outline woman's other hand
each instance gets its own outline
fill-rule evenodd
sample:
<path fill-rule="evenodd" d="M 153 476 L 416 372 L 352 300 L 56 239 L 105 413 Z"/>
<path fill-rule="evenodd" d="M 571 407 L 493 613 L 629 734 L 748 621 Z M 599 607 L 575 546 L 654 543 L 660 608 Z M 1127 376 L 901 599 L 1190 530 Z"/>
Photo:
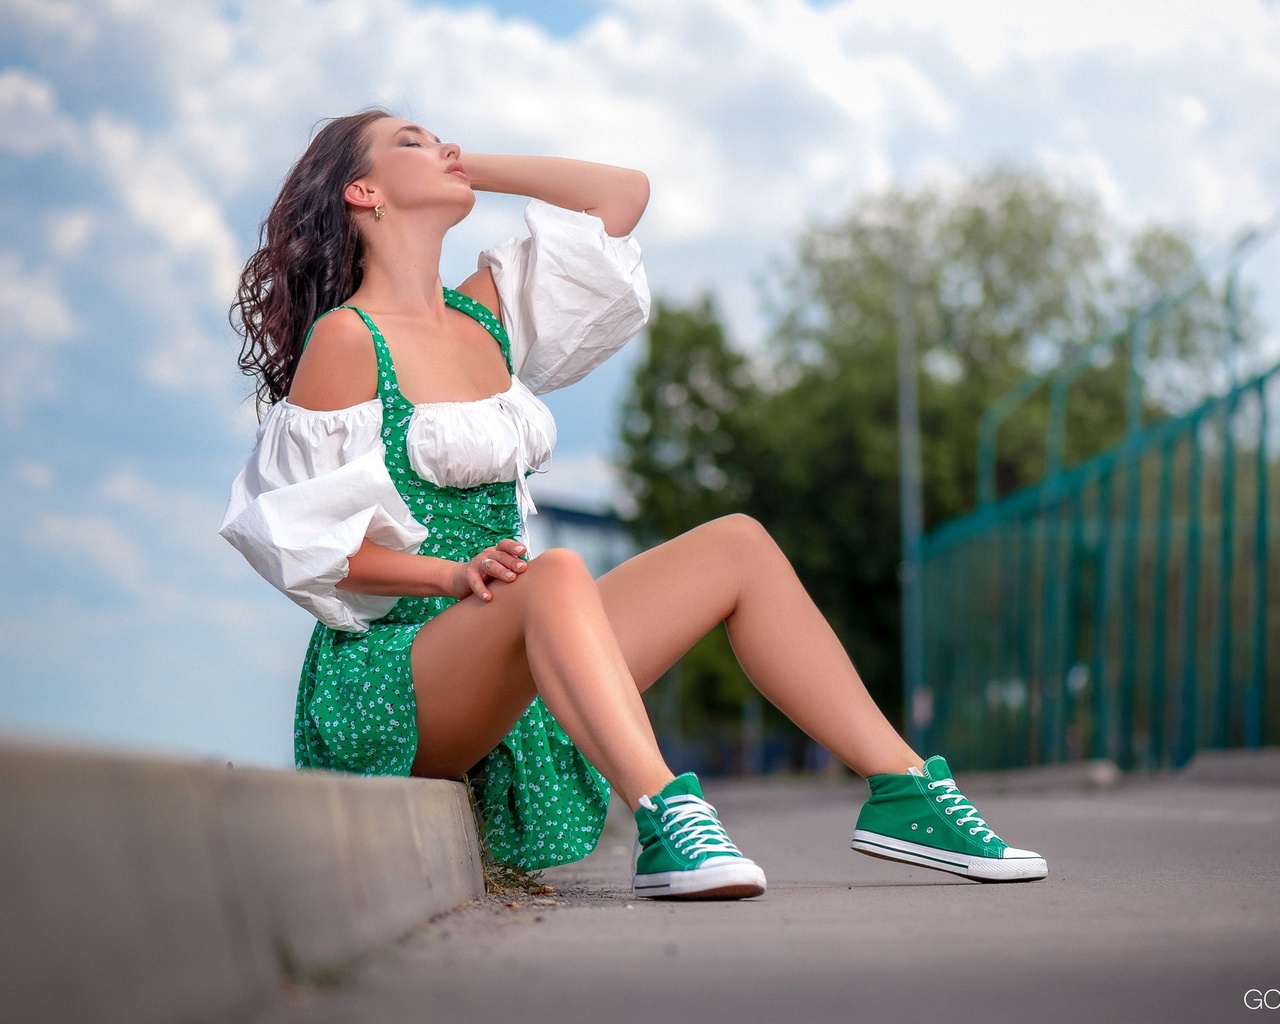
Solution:
<path fill-rule="evenodd" d="M 458 563 L 454 575 L 452 591 L 449 595 L 461 599 L 474 594 L 486 602 L 492 600 L 492 594 L 487 585 L 487 581 L 494 579 L 507 583 L 514 582 L 528 567 L 522 556 L 528 551 L 524 545 L 512 539 L 503 539 L 498 545 L 486 548 L 468 562 Z"/>

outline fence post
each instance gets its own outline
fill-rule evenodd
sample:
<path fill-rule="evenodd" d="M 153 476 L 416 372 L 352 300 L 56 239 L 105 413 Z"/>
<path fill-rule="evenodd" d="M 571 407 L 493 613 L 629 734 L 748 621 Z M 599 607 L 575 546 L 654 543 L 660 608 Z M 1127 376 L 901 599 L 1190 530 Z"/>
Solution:
<path fill-rule="evenodd" d="M 1187 532 L 1182 623 L 1182 678 L 1178 743 L 1173 767 L 1183 767 L 1194 754 L 1198 743 L 1197 677 L 1201 508 L 1201 447 L 1199 437 L 1200 417 L 1195 417 L 1189 434 L 1190 454 L 1187 490 Z"/>
<path fill-rule="evenodd" d="M 1098 474 L 1096 510 L 1098 533 L 1095 555 L 1096 567 L 1094 605 L 1094 649 L 1090 674 L 1094 681 L 1094 728 L 1093 757 L 1100 759 L 1112 756 L 1106 671 L 1107 665 L 1109 578 L 1111 470 L 1108 465 Z"/>
<path fill-rule="evenodd" d="M 1167 625 L 1167 582 L 1171 528 L 1171 512 L 1173 485 L 1173 465 L 1176 436 L 1171 434 L 1161 444 L 1155 568 L 1154 573 L 1152 667 L 1150 684 L 1151 700 L 1151 736 L 1149 759 L 1153 767 L 1163 767 L 1165 755 L 1165 728 L 1168 711 L 1166 704 L 1166 673 L 1168 661 L 1166 647 Z"/>
<path fill-rule="evenodd" d="M 1244 743 L 1248 748 L 1262 745 L 1265 717 L 1266 667 L 1266 641 L 1268 553 L 1268 471 L 1267 452 L 1268 418 L 1265 377 L 1258 379 L 1259 431 L 1255 462 L 1256 483 L 1254 557 L 1254 620 L 1251 674 L 1245 701 Z"/>

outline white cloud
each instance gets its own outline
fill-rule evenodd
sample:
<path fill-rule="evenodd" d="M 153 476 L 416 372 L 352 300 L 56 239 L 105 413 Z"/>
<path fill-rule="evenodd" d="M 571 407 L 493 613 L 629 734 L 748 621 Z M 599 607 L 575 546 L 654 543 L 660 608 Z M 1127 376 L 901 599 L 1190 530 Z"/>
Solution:
<path fill-rule="evenodd" d="M 1114 215 L 1122 215 L 1125 209 L 1125 195 L 1113 169 L 1103 154 L 1095 150 L 1084 148 L 1071 152 L 1045 146 L 1036 153 L 1036 163 L 1053 178 L 1088 188 L 1096 194 L 1108 211 Z"/>
<path fill-rule="evenodd" d="M 7 330 L 15 330 L 13 337 L 15 344 L 24 340 L 53 341 L 67 338 L 76 331 L 76 322 L 51 270 L 47 268 L 33 272 L 26 269 L 20 256 L 16 253 L 0 251 L 0 314 L 7 326 Z"/>
<path fill-rule="evenodd" d="M 6 15 L 13 30 L 25 30 L 40 41 L 53 37 L 59 39 L 74 50 L 81 50 L 91 43 L 95 35 L 95 19 L 87 17 L 79 4 L 62 0 L 6 0 Z"/>
<path fill-rule="evenodd" d="M 1083 0 L 1070 4 L 1030 4 L 1016 0 L 972 0 L 962 4 L 944 0 L 920 0 L 906 5 L 892 0 L 848 0 L 838 8 L 850 22 L 883 30 L 902 29 L 939 38 L 975 75 L 989 75 L 1008 68 L 1013 62 L 1033 62 L 1114 52 L 1118 58 L 1126 60 L 1182 55 L 1195 49 L 1220 54 L 1233 50 L 1249 55 L 1268 71 L 1276 66 L 1274 48 L 1269 61 L 1265 56 L 1277 33 L 1274 12 L 1261 0 L 1222 0 L 1212 4 L 1197 0 Z"/>
<path fill-rule="evenodd" d="M 146 145 L 137 128 L 105 113 L 94 118 L 90 130 L 97 157 L 101 158 L 107 176 L 138 223 L 159 235 L 174 256 L 195 253 L 207 259 L 207 287 L 209 294 L 220 298 L 230 293 L 239 274 L 238 247 L 217 200 L 197 181 L 190 163 L 164 145 Z"/>
<path fill-rule="evenodd" d="M 1260 220 L 1277 210 L 1277 198 L 1274 191 L 1269 192 L 1255 169 L 1224 160 L 1209 152 L 1196 152 L 1185 157 L 1182 173 L 1187 185 L 1191 212 L 1197 222 L 1218 224 L 1235 220 Z"/>
<path fill-rule="evenodd" d="M 21 461 L 14 466 L 13 474 L 19 482 L 30 488 L 37 490 L 47 490 L 52 484 L 54 480 L 54 473 L 51 467 L 44 463 L 32 461 Z"/>
<path fill-rule="evenodd" d="M 31 157 L 58 148 L 67 141 L 71 130 L 67 122 L 60 116 L 54 88 L 47 82 L 16 68 L 0 72 L 0 152 L 9 152 L 21 157 Z"/>
<path fill-rule="evenodd" d="M 1209 112 L 1204 102 L 1194 95 L 1187 94 L 1178 101 L 1178 111 L 1184 122 L 1190 129 L 1197 129 L 1203 126 L 1209 119 Z"/>
<path fill-rule="evenodd" d="M 91 211 L 81 209 L 61 211 L 52 215 L 49 219 L 48 237 L 51 248 L 56 255 L 65 259 L 77 256 L 81 254 L 90 238 L 95 225 L 95 216 Z"/>
<path fill-rule="evenodd" d="M 104 576 L 109 583 L 124 590 L 134 590 L 141 586 L 145 576 L 142 550 L 116 522 L 101 514 L 78 514 L 50 513 L 39 522 L 31 542 L 54 558 L 68 560 L 79 566 L 91 566 Z"/>
<path fill-rule="evenodd" d="M 17 253 L 0 251 L 0 324 L 0 358 L 6 367 L 0 377 L 0 415 L 11 424 L 17 421 L 32 401 L 57 394 L 59 388 L 50 351 L 52 344 L 64 341 L 76 333 L 77 323 L 52 268 L 29 270 Z"/>

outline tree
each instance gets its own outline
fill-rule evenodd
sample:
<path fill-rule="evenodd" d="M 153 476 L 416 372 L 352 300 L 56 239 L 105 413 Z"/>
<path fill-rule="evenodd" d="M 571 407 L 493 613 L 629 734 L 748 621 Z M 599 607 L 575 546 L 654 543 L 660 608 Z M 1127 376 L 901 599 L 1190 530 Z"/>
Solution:
<path fill-rule="evenodd" d="M 991 402 L 1025 376 L 1074 358 L 1194 268 L 1194 247 L 1184 235 L 1163 227 L 1130 234 L 1110 221 L 1092 194 L 1009 168 L 997 168 L 958 185 L 909 191 L 894 189 L 861 200 L 844 219 L 802 233 L 791 265 L 779 278 L 777 328 L 762 356 L 753 363 L 728 344 L 708 299 L 686 310 L 660 304 L 649 330 L 649 359 L 637 369 L 624 417 L 625 467 L 638 508 L 632 526 L 647 539 L 673 535 L 721 513 L 744 510 L 771 530 L 855 660 L 875 697 L 891 715 L 900 712 L 898 564 L 900 550 L 896 410 L 896 347 L 905 289 L 919 349 L 925 521 L 930 528 L 972 507 L 976 483 L 976 424 Z M 1187 399 L 1173 384 L 1206 381 L 1205 370 L 1220 360 L 1224 321 L 1220 297 L 1203 287 L 1145 338 L 1153 384 L 1145 396 L 1149 415 Z M 1068 462 L 1113 445 L 1124 434 L 1128 364 L 1124 347 L 1090 353 L 1089 366 L 1070 390 Z M 1043 395 L 1023 406 L 1000 430 L 997 475 L 1002 494 L 1037 479 L 1044 471 L 1048 402 Z M 699 673 L 741 678 L 726 656 L 709 660 L 704 649 L 698 656 Z"/>

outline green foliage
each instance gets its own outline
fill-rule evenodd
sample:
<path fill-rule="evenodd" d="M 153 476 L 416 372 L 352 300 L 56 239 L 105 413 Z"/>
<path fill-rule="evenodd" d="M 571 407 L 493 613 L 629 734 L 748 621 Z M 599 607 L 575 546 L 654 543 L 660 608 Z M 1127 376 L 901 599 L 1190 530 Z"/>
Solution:
<path fill-rule="evenodd" d="M 773 533 L 858 665 L 874 696 L 893 715 L 900 704 L 898 566 L 900 549 L 896 385 L 898 332 L 909 322 L 918 347 L 925 521 L 928 528 L 972 508 L 976 486 L 976 425 L 983 410 L 1023 377 L 1075 357 L 1193 269 L 1196 251 L 1184 234 L 1154 227 L 1130 236 L 1107 218 L 1093 195 L 1008 168 L 998 168 L 956 186 L 889 191 L 864 199 L 837 223 L 813 226 L 798 239 L 793 262 L 775 284 L 778 326 L 765 351 L 753 362 L 729 344 L 708 299 L 685 309 L 659 303 L 648 330 L 649 356 L 636 372 L 624 412 L 625 469 L 638 507 L 632 526 L 645 541 L 669 537 L 731 510 L 754 515 Z M 1225 326 L 1222 297 L 1201 286 L 1175 315 L 1148 333 L 1146 415 L 1151 416 L 1192 399 L 1222 364 Z M 1124 432 L 1128 375 L 1127 347 L 1089 353 L 1089 365 L 1069 391 L 1067 463 L 1114 445 Z M 1043 394 L 1001 425 L 997 477 L 1001 494 L 1037 479 L 1044 473 L 1048 398 Z M 724 643 L 694 655 L 699 684 L 725 695 L 741 692 L 741 677 Z M 695 701 L 684 686 L 684 701 L 711 715 L 717 701 Z"/>
<path fill-rule="evenodd" d="M 734 458 L 736 445 L 745 433 L 742 417 L 757 397 L 745 357 L 730 348 L 708 298 L 686 310 L 657 302 L 648 329 L 648 357 L 636 372 L 622 412 L 622 439 L 627 452 L 626 469 L 628 484 L 642 511 L 633 525 L 649 539 L 664 539 L 737 508 L 750 492 L 750 481 Z"/>

